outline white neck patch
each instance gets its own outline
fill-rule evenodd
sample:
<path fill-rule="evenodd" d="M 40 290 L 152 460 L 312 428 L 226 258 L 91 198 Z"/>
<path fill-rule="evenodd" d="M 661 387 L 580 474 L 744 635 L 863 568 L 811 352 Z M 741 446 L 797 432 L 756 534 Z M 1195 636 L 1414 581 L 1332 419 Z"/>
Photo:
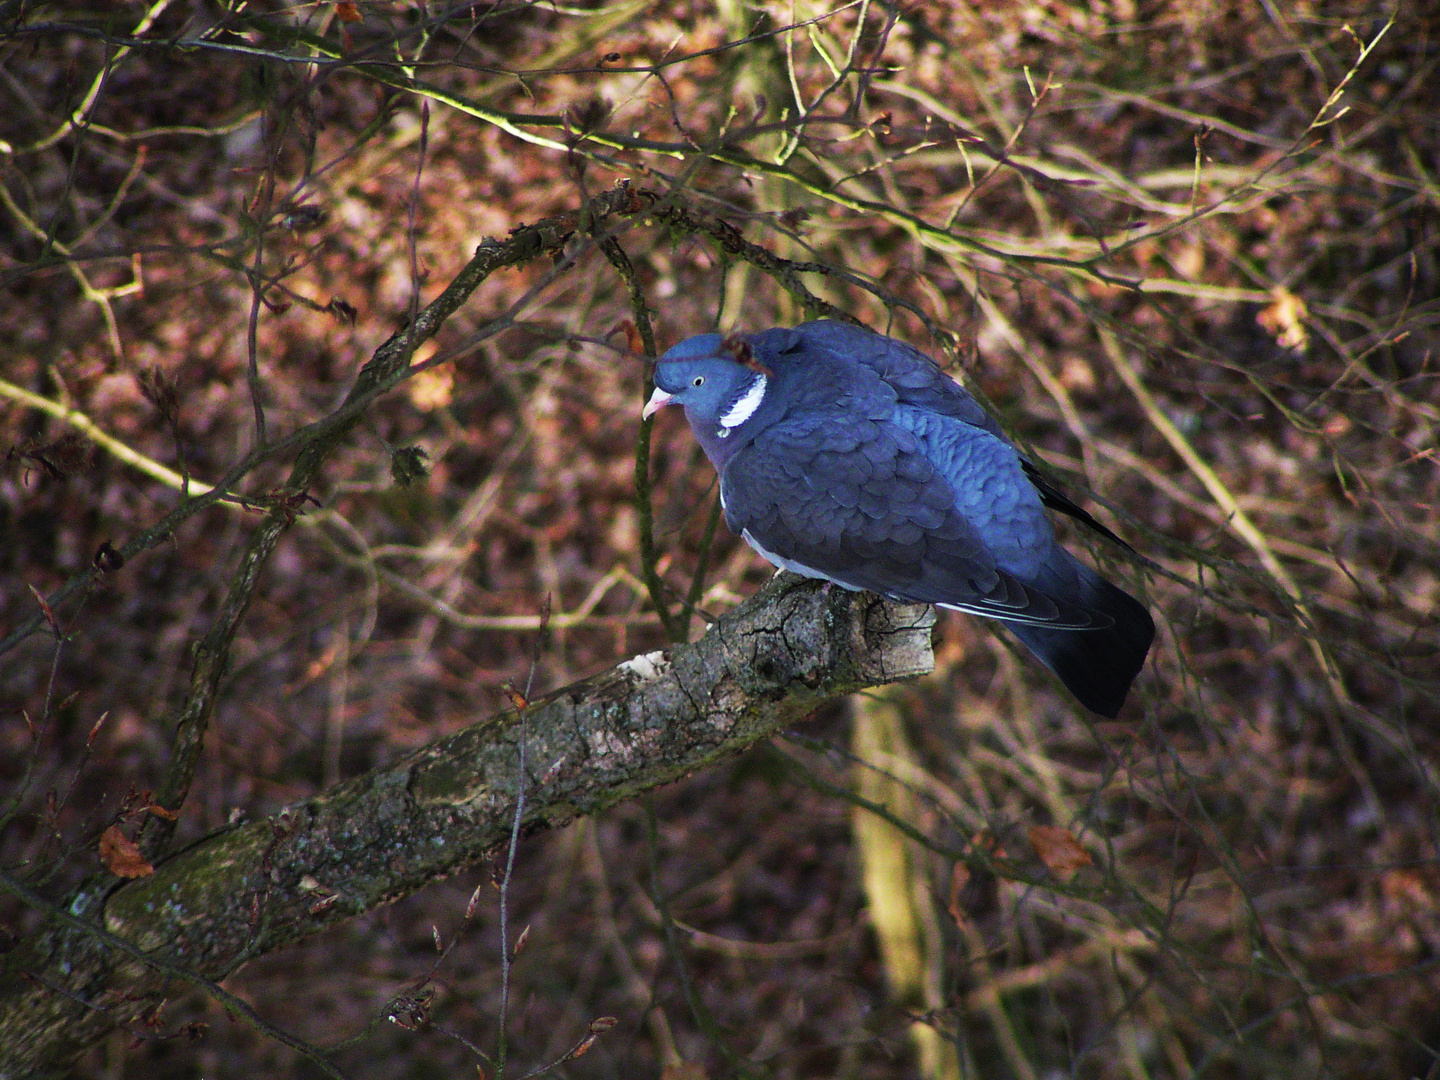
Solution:
<path fill-rule="evenodd" d="M 725 438 L 736 428 L 750 419 L 762 403 L 767 389 L 768 379 L 763 373 L 758 373 L 746 391 L 720 419 L 718 437 Z"/>

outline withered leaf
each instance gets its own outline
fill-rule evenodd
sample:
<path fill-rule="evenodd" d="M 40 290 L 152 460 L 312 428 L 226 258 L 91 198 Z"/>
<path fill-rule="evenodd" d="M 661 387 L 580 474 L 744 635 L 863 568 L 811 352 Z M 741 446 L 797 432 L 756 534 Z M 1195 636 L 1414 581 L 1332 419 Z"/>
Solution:
<path fill-rule="evenodd" d="M 1053 826 L 1032 826 L 1027 831 L 1030 843 L 1045 866 L 1061 882 L 1068 882 L 1080 868 L 1093 862 L 1089 852 L 1065 829 Z"/>
<path fill-rule="evenodd" d="M 113 873 L 122 878 L 138 878 L 152 875 L 155 869 L 142 855 L 138 846 L 121 831 L 118 825 L 112 825 L 102 833 L 99 842 L 99 852 L 102 862 Z"/>

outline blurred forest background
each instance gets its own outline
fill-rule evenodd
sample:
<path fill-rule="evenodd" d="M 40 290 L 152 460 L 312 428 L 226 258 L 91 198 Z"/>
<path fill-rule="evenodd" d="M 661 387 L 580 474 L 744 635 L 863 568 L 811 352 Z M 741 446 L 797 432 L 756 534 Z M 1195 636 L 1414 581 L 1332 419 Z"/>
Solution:
<path fill-rule="evenodd" d="M 632 205 L 592 232 L 578 212 L 554 249 L 490 276 L 325 462 L 257 580 L 176 834 L 180 843 L 318 791 L 532 695 L 703 630 L 681 601 L 713 615 L 756 590 L 771 571 L 714 519 L 715 480 L 678 415 L 641 434 L 647 316 L 660 350 L 693 333 L 791 324 L 833 307 L 926 349 L 991 405 L 1013 434 L 1148 560 L 1071 536 L 1155 612 L 1158 643 L 1120 722 L 1096 723 L 989 624 L 944 613 L 934 675 L 824 710 L 794 734 L 613 812 L 521 840 L 505 900 L 524 949 L 502 966 L 496 860 L 245 967 L 224 985 L 355 1077 L 493 1074 L 502 1017 L 511 1077 L 945 1077 L 1424 1077 L 1440 1059 L 1440 554 L 1436 444 L 1440 421 L 1440 18 L 1425 4 L 1147 0 L 437 3 L 161 0 L 86 5 L 0 1 L 0 673 L 0 863 L 52 900 L 102 868 L 102 835 L 136 835 L 165 773 L 198 642 L 222 612 L 242 549 L 296 458 L 291 434 L 335 410 L 372 352 L 447 284 L 485 238 L 581 207 L 628 178 Z M 109 1078 L 315 1076 L 314 1065 L 198 992 L 179 989 L 163 1010 L 87 1052 L 77 1075 Z M 181 506 L 185 477 L 207 486 L 228 473 L 234 492 L 120 559 L 120 550 Z M 0 892 L 0 951 L 35 931 L 40 913 Z M 637 446 L 648 446 L 654 526 L 636 497 Z"/>

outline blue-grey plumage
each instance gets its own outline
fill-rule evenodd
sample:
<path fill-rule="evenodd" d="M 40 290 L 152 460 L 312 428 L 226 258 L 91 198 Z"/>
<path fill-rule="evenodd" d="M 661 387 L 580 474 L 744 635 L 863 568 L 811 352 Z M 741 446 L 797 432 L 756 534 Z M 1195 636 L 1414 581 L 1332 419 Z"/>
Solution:
<path fill-rule="evenodd" d="M 1069 512 L 1109 536 L 1114 536 L 1045 482 L 1004 437 L 993 417 L 924 354 L 898 341 L 843 322 L 821 321 L 726 338 L 712 334 L 688 338 L 659 358 L 646 417 L 670 402 L 682 405 L 698 442 L 718 471 L 727 525 L 774 565 L 855 590 L 871 590 L 901 601 L 931 603 L 1003 621 L 1086 707 L 1104 716 L 1116 717 L 1154 639 L 1153 622 L 1145 607 L 1059 546 L 1044 506 Z"/>

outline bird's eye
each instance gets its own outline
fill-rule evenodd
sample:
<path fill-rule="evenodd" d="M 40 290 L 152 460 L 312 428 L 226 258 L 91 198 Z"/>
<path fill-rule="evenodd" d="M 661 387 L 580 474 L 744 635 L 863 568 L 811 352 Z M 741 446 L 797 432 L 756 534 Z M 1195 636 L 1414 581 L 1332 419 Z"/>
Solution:
<path fill-rule="evenodd" d="M 705 376 L 696 376 L 692 381 L 692 387 L 701 387 L 705 382 Z"/>

